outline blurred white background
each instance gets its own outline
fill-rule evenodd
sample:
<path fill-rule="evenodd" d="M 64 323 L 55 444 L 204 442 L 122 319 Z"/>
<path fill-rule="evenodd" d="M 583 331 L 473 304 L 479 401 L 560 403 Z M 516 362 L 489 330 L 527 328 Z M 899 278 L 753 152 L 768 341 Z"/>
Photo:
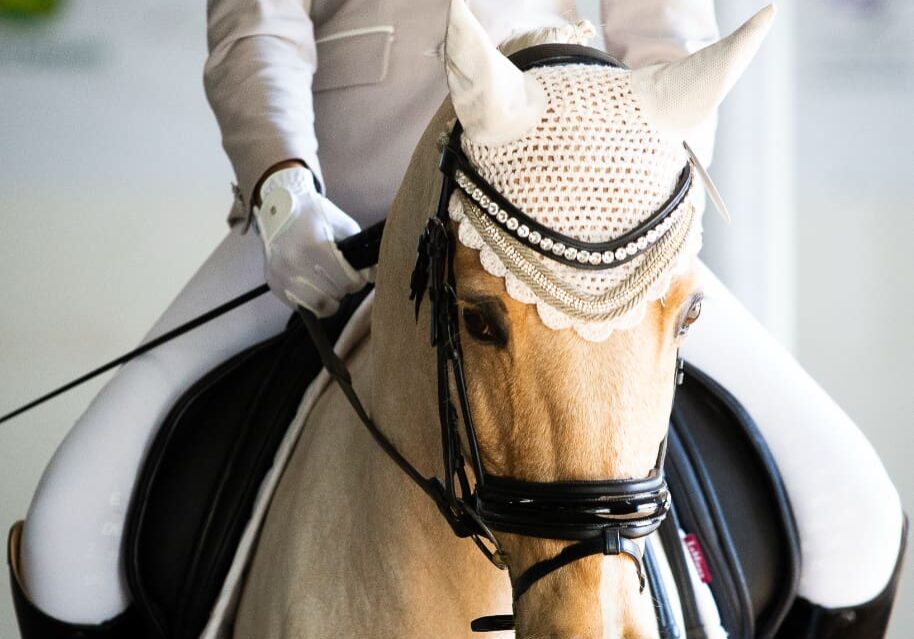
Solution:
<path fill-rule="evenodd" d="M 48 19 L 0 19 L 0 413 L 132 347 L 225 232 L 231 172 L 203 93 L 201 77 L 205 51 L 204 4 L 167 0 L 70 0 Z M 736 219 L 729 228 L 708 214 L 705 258 L 859 424 L 881 455 L 902 494 L 907 512 L 914 512 L 914 436 L 910 433 L 914 411 L 914 258 L 912 254 L 914 186 L 914 5 L 904 0 L 808 0 L 796 6 L 784 3 L 768 44 L 722 110 L 716 158 L 711 170 Z M 39 476 L 59 441 L 102 383 L 101 379 L 0 427 L 0 532 L 24 516 Z M 890 635 L 894 639 L 913 637 L 912 552 Z M 728 32 L 761 6 L 760 2 L 729 0 L 718 4 L 722 31 Z M 0 581 L 0 638 L 17 637 L 5 575 Z M 582 13 L 597 22 L 596 0 L 581 0 Z"/>

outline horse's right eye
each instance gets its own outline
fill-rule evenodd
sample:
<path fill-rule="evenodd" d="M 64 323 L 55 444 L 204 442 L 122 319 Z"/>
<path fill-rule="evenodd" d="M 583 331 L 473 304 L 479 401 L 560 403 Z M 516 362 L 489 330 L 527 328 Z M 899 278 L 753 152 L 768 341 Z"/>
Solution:
<path fill-rule="evenodd" d="M 462 312 L 463 321 L 467 331 L 474 339 L 483 343 L 501 345 L 505 343 L 505 337 L 497 322 L 491 320 L 487 315 L 485 311 L 479 308 L 469 307 L 465 307 Z"/>

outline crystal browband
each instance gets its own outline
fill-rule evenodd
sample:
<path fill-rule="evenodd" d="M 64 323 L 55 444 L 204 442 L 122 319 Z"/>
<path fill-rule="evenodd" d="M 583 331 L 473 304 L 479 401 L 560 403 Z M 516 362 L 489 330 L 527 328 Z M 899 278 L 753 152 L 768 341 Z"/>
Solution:
<path fill-rule="evenodd" d="M 454 178 L 458 187 L 482 209 L 498 227 L 512 237 L 541 254 L 552 259 L 579 269 L 600 270 L 623 264 L 635 258 L 663 237 L 684 213 L 680 206 L 690 190 L 692 182 L 692 167 L 690 161 L 684 166 L 672 195 L 656 213 L 639 226 L 619 237 L 606 242 L 588 243 L 557 232 L 537 222 L 509 202 L 476 173 L 461 149 L 455 149 L 449 145 L 442 156 L 446 163 L 452 163 Z"/>

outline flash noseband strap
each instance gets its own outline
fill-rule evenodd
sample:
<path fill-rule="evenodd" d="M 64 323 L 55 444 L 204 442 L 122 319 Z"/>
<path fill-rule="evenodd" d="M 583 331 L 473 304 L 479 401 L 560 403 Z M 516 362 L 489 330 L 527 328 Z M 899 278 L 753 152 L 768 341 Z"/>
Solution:
<path fill-rule="evenodd" d="M 645 575 L 644 564 L 641 549 L 635 542 L 621 535 L 619 530 L 606 528 L 599 535 L 591 538 L 565 547 L 562 551 L 553 557 L 536 563 L 527 568 L 513 583 L 513 597 L 515 602 L 528 591 L 531 586 L 545 576 L 566 565 L 589 556 L 598 555 L 627 555 L 635 564 L 639 581 L 640 592 L 644 590 L 645 584 Z"/>

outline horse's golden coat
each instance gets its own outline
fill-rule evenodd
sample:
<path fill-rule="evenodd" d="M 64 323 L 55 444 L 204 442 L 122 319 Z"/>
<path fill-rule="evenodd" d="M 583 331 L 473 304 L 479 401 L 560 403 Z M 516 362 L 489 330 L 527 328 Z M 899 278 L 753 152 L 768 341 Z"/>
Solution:
<path fill-rule="evenodd" d="M 336 386 L 331 386 L 313 410 L 271 505 L 239 607 L 235 632 L 237 638 L 397 637 L 410 639 L 472 637 L 468 621 L 478 616 L 511 611 L 509 576 L 491 566 L 469 541 L 456 538 L 428 498 L 388 459 L 367 433 Z M 672 391 L 678 328 L 696 286 L 691 276 L 680 277 L 662 302 L 652 304 L 642 324 L 600 343 L 586 342 L 572 331 L 552 331 L 543 326 L 533 309 L 506 296 L 502 281 L 485 273 L 469 249 L 460 246 L 455 261 L 460 305 L 473 305 L 482 296 L 500 299 L 509 335 L 505 348 L 481 344 L 463 334 L 470 397 L 485 462 L 490 472 L 539 481 L 642 476 L 652 467 L 665 430 Z M 415 153 L 389 218 L 381 254 L 370 338 L 349 359 L 356 385 L 378 425 L 425 475 L 441 474 L 434 351 L 428 344 L 428 304 L 415 322 L 408 292 L 418 236 L 438 197 L 437 140 L 455 115 L 446 103 L 430 124 Z M 656 631 L 649 593 L 639 594 L 635 569 L 626 557 L 592 557 L 570 565 L 538 582 L 517 604 L 517 637 L 654 638 Z M 563 542 L 501 535 L 513 574 L 559 550 Z"/>

